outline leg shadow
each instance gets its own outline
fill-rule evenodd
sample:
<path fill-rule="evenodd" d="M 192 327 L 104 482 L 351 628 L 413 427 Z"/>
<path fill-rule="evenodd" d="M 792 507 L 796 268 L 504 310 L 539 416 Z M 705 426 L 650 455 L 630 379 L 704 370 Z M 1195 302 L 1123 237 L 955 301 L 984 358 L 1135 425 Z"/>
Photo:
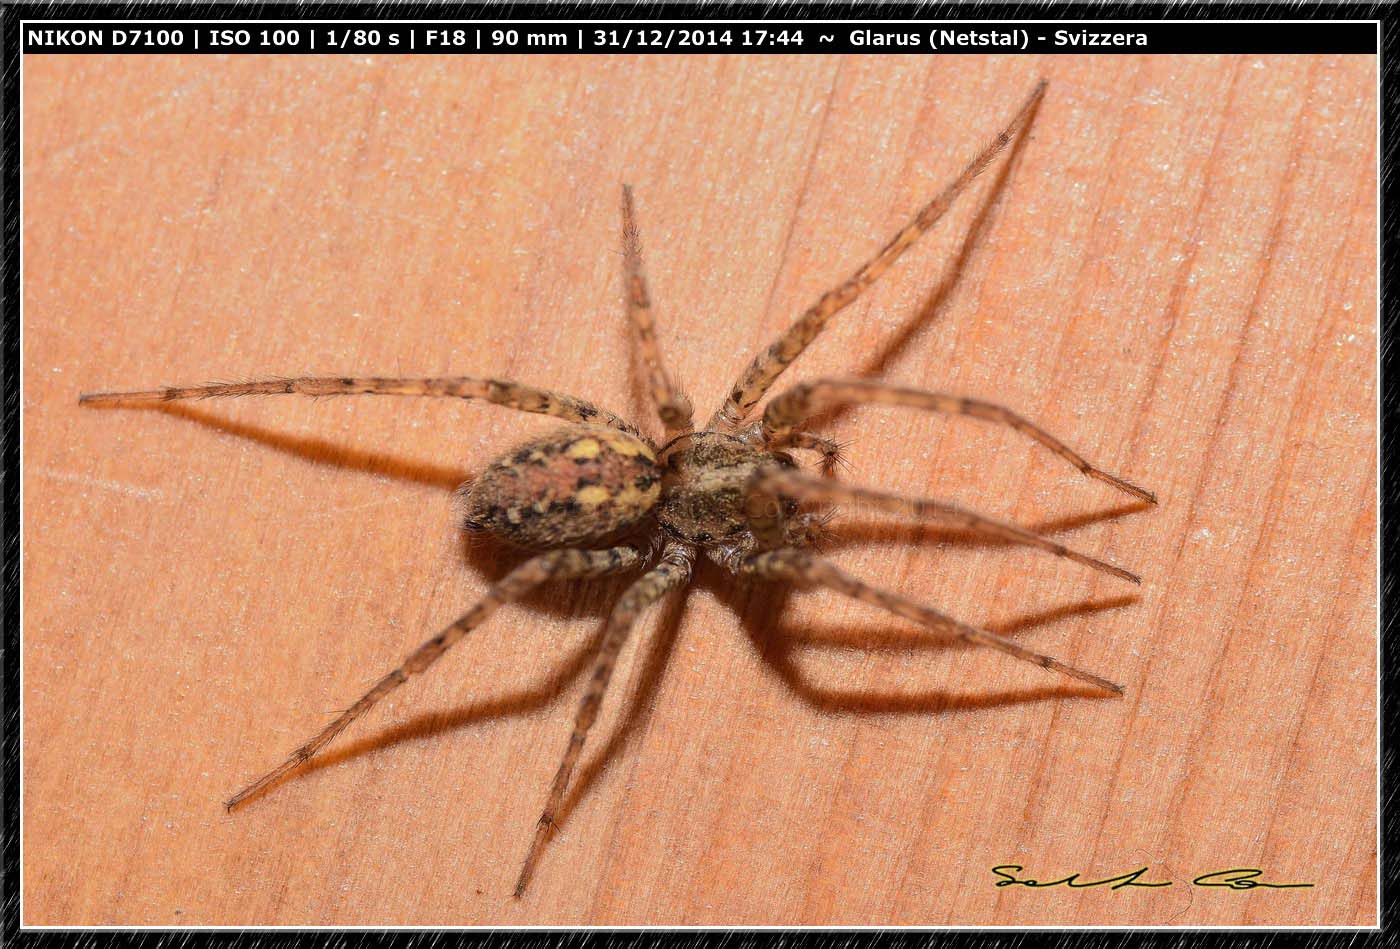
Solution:
<path fill-rule="evenodd" d="M 954 543 L 960 546 L 984 548 L 1021 547 L 1026 545 L 1000 538 L 988 537 L 969 530 L 941 526 L 932 522 L 913 522 L 889 520 L 869 521 L 851 520 L 830 528 L 822 537 L 823 550 L 836 550 L 861 544 L 888 542 L 910 545 L 921 544 Z M 1151 508 L 1146 502 L 1133 502 L 1125 505 L 1046 520 L 1023 527 L 1032 533 L 1043 536 L 1049 536 L 1116 519 Z"/>
<path fill-rule="evenodd" d="M 937 321 L 963 277 L 992 219 L 992 212 L 1000 203 L 1012 170 L 1018 162 L 1030 134 L 1020 134 L 1011 146 L 1004 161 L 1000 163 L 991 185 L 979 204 L 966 233 L 950 263 L 945 267 L 940 278 L 911 319 L 906 322 L 896 335 L 881 346 L 874 355 L 852 373 L 856 378 L 881 378 L 916 338 Z M 803 428 L 810 428 L 842 418 L 856 406 L 848 404 L 834 407 L 807 420 Z M 1032 128 L 1033 115 L 1028 118 L 1027 131 Z"/>
<path fill-rule="evenodd" d="M 842 634 L 830 629 L 795 635 L 792 630 L 782 628 L 782 612 L 793 589 L 785 586 L 755 586 L 750 601 L 735 612 L 759 653 L 796 697 L 821 711 L 888 716 L 973 711 L 1073 697 L 1108 698 L 1100 689 L 1068 682 L 1052 686 L 974 694 L 951 693 L 945 690 L 930 690 L 916 694 L 832 689 L 811 683 L 794 661 L 795 646 L 805 645 L 847 648 L 868 648 L 872 643 L 861 641 L 859 629 Z M 1126 597 L 1103 601 L 1086 601 L 1020 617 L 986 628 L 1004 636 L 1062 620 L 1127 605 L 1137 598 Z M 874 647 L 903 651 L 957 648 L 967 645 L 948 639 L 941 639 L 931 632 L 921 639 L 879 633 Z"/>
<path fill-rule="evenodd" d="M 353 449 L 319 437 L 293 436 L 266 427 L 225 419 L 215 414 L 179 403 L 150 403 L 113 406 L 88 406 L 86 411 L 155 411 L 193 422 L 222 433 L 249 440 L 283 453 L 318 464 L 371 474 L 452 491 L 471 478 L 471 473 L 452 467 L 412 462 L 386 454 Z"/>
<path fill-rule="evenodd" d="M 663 606 L 661 618 L 653 635 L 640 672 L 640 685 L 628 705 L 620 714 L 612 735 L 597 754 L 579 771 L 558 814 L 558 822 L 562 823 L 585 796 L 609 764 L 625 751 L 634 736 L 649 721 L 654 709 L 654 700 L 677 640 L 689 588 L 674 592 Z"/>

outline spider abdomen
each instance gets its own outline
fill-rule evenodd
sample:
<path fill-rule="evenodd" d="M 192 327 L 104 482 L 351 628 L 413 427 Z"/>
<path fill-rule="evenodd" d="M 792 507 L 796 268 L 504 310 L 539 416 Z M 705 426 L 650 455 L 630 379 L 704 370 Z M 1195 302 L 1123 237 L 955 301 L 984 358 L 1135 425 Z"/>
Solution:
<path fill-rule="evenodd" d="M 576 423 L 524 442 L 489 464 L 479 477 L 462 487 L 466 525 L 472 529 L 489 531 L 512 543 L 529 548 L 558 548 L 593 543 L 628 531 L 649 516 L 661 493 L 661 479 L 653 450 L 643 442 L 611 427 Z"/>

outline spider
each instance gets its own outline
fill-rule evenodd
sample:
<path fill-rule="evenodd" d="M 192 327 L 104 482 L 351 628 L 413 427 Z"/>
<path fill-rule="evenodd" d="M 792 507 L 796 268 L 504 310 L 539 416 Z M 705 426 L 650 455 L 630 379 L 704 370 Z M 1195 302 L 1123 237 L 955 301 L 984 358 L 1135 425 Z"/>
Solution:
<path fill-rule="evenodd" d="M 828 590 L 875 606 L 952 637 L 997 650 L 1121 696 L 1117 684 L 850 575 L 809 550 L 830 513 L 803 509 L 802 504 L 852 502 L 956 526 L 982 535 L 1036 547 L 1136 584 L 1140 579 L 1128 571 L 1008 523 L 941 501 L 857 488 L 799 471 L 791 450 L 818 454 L 827 475 L 841 458 L 841 445 L 799 428 L 816 413 L 846 404 L 876 403 L 971 416 L 1013 428 L 1064 458 L 1083 473 L 1153 505 L 1154 494 L 1097 468 L 1052 435 L 1007 409 L 987 402 L 860 379 L 821 379 L 796 385 L 769 400 L 760 421 L 746 422 L 752 409 L 834 316 L 867 289 L 936 223 L 964 190 L 1030 124 L 1047 85 L 1040 81 L 1005 128 L 944 189 L 853 275 L 821 296 L 777 339 L 753 358 L 715 414 L 697 431 L 690 401 L 675 387 L 662 358 L 643 267 L 631 188 L 623 184 L 621 202 L 625 301 L 651 400 L 665 432 L 659 444 L 622 417 L 577 397 L 493 378 L 306 377 L 81 395 L 82 405 L 119 405 L 229 396 L 370 394 L 480 399 L 521 411 L 553 416 L 569 423 L 516 446 L 459 489 L 466 527 L 537 553 L 492 586 L 472 608 L 421 646 L 283 762 L 226 800 L 229 810 L 311 759 L 390 692 L 426 669 L 497 610 L 546 582 L 642 570 L 611 609 L 569 739 L 514 887 L 516 899 L 524 893 L 552 829 L 590 728 L 595 722 L 623 645 L 645 609 L 688 583 L 699 553 L 738 576 Z"/>

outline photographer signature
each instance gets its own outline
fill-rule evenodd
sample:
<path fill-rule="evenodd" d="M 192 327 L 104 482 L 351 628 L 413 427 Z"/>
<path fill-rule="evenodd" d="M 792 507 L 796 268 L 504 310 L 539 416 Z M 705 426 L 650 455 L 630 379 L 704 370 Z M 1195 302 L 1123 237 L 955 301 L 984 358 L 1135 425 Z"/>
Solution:
<path fill-rule="evenodd" d="M 1170 880 L 1153 881 L 1140 879 L 1148 873 L 1147 865 L 1117 876 L 1087 881 L 1081 880 L 1079 872 L 1059 879 L 1044 881 L 1016 876 L 1024 871 L 1024 866 L 1008 864 L 993 867 L 991 872 L 1001 879 L 994 884 L 998 887 L 1021 886 L 1032 888 L 1046 888 L 1060 886 L 1071 888 L 1088 888 L 1104 886 L 1114 890 L 1127 887 L 1153 888 L 1171 886 L 1174 882 Z M 1234 868 L 1201 874 L 1191 881 L 1193 886 L 1226 888 L 1230 890 L 1309 888 L 1316 884 L 1301 882 L 1278 883 L 1259 879 L 1264 872 L 1258 868 Z"/>

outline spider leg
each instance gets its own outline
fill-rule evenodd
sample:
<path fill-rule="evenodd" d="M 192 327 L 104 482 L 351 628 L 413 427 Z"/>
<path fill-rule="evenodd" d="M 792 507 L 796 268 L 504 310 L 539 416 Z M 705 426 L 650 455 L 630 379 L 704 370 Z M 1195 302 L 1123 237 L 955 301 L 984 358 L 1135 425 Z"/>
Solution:
<path fill-rule="evenodd" d="M 574 728 L 555 777 L 514 890 L 515 897 L 520 898 L 532 877 L 542 846 L 551 832 L 588 733 L 597 716 L 619 654 L 629 634 L 644 610 L 687 581 L 693 568 L 694 552 L 687 544 L 670 543 L 663 552 L 657 565 L 632 584 L 622 595 L 607 622 L 602 643 L 577 713 Z"/>
<path fill-rule="evenodd" d="M 632 425 L 617 415 L 582 399 L 505 380 L 469 377 L 409 378 L 361 377 L 295 377 L 188 387 L 167 387 L 144 391 L 87 393 L 80 396 L 79 403 L 89 405 L 119 405 L 253 395 L 293 394 L 320 396 L 359 394 L 448 397 L 467 399 L 480 399 L 522 411 L 553 416 L 576 422 L 605 424 L 637 437 L 641 437 Z"/>
<path fill-rule="evenodd" d="M 894 264 L 898 258 L 937 222 L 976 176 L 983 171 L 1029 121 L 1048 84 L 1043 79 L 1035 87 L 1006 128 L 969 163 L 954 181 L 935 197 L 873 257 L 844 282 L 824 294 L 797 319 L 784 334 L 756 356 L 735 384 L 725 403 L 708 424 L 708 429 L 737 426 L 778 377 L 821 332 L 830 318 L 855 300 Z"/>
<path fill-rule="evenodd" d="M 753 502 L 745 509 L 750 518 L 750 528 L 761 547 L 772 549 L 781 545 L 781 497 L 797 501 L 818 499 L 833 502 L 846 502 L 854 506 L 867 505 L 882 510 L 935 520 L 988 536 L 1036 547 L 1056 555 L 1137 584 L 1142 581 L 1135 574 L 1099 559 L 1083 554 L 1015 525 L 978 514 L 951 503 L 934 499 L 916 498 L 845 485 L 792 470 L 765 468 L 755 473 L 749 489 Z"/>
<path fill-rule="evenodd" d="M 1047 432 L 1004 407 L 979 400 L 861 380 L 822 379 L 797 385 L 772 399 L 765 409 L 762 425 L 763 434 L 769 443 L 785 444 L 794 434 L 793 429 L 812 415 L 831 407 L 844 404 L 875 403 L 913 407 L 931 411 L 970 416 L 1008 426 L 1030 437 L 1065 459 L 1087 476 L 1107 483 L 1122 491 L 1151 504 L 1157 503 L 1153 493 L 1097 468 Z"/>
<path fill-rule="evenodd" d="M 640 237 L 635 218 L 631 186 L 624 184 L 622 188 L 622 209 L 625 292 L 628 311 L 647 370 L 650 395 L 665 429 L 665 442 L 693 430 L 693 409 L 690 400 L 678 390 L 667 372 L 656 335 L 650 297 L 642 263 Z"/>
<path fill-rule="evenodd" d="M 503 604 L 518 599 L 547 580 L 602 576 L 632 568 L 642 562 L 642 555 L 632 548 L 623 546 L 598 551 L 573 549 L 548 552 L 526 561 L 489 589 L 479 602 L 443 631 L 423 643 L 398 667 L 379 680 L 374 686 L 314 737 L 296 749 L 283 763 L 240 790 L 224 803 L 230 809 L 309 760 L 355 720 L 413 675 L 423 672 L 464 636 L 482 623 Z"/>
<path fill-rule="evenodd" d="M 845 456 L 845 445 L 807 432 L 789 431 L 779 438 L 772 438 L 767 441 L 766 447 L 770 449 L 781 448 L 794 448 L 812 451 L 821 455 L 821 468 L 824 474 L 831 474 L 838 465 L 849 470 Z"/>
<path fill-rule="evenodd" d="M 878 588 L 847 574 L 827 561 L 802 550 L 783 549 L 751 554 L 739 561 L 735 567 L 739 572 L 763 578 L 789 580 L 808 587 L 823 587 L 848 597 L 877 606 L 927 627 L 956 637 L 970 643 L 996 649 L 1023 661 L 1029 662 L 1120 695 L 1125 691 L 1122 686 L 1048 656 L 1025 648 L 1006 638 L 964 623 L 930 607 L 924 606 L 895 593 Z"/>

